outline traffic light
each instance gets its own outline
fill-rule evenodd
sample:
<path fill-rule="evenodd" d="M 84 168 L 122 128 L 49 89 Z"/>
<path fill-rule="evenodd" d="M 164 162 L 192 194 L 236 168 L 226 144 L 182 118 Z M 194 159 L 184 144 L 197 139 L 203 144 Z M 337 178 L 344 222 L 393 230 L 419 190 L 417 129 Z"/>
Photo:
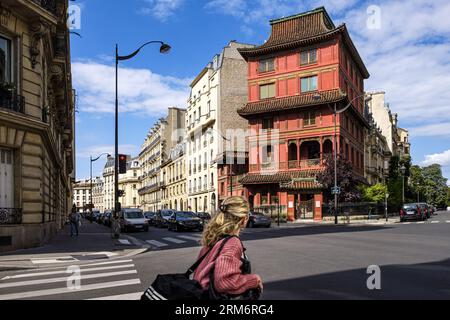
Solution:
<path fill-rule="evenodd" d="M 120 155 L 119 156 L 119 174 L 125 174 L 127 171 L 127 156 L 122 154 Z"/>

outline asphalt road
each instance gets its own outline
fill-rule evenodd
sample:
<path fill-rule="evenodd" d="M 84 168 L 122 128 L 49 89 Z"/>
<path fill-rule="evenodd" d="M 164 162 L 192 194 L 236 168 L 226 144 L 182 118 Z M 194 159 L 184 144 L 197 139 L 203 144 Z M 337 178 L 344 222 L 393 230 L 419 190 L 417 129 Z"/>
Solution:
<path fill-rule="evenodd" d="M 252 263 L 253 271 L 262 277 L 265 287 L 263 299 L 450 299 L 450 212 L 440 212 L 425 223 L 413 222 L 404 224 L 353 226 L 316 225 L 281 228 L 246 230 L 242 237 Z M 158 274 L 184 272 L 194 261 L 200 249 L 198 242 L 201 233 L 195 232 L 176 233 L 153 228 L 147 233 L 133 233 L 132 236 L 151 246 L 150 251 L 130 259 L 113 260 L 81 267 L 81 289 L 71 290 L 67 288 L 66 267 L 46 270 L 0 273 L 0 299 L 136 299 Z M 373 265 L 379 266 L 381 290 L 369 290 L 367 286 L 368 272 L 367 268 Z M 76 282 L 69 280 L 69 288 Z"/>

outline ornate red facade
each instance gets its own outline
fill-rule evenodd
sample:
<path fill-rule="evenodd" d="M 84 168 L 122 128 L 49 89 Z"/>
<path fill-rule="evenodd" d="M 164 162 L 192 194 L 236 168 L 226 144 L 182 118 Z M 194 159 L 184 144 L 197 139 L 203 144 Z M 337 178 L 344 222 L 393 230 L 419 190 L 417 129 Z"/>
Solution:
<path fill-rule="evenodd" d="M 279 205 L 290 221 L 301 218 L 322 219 L 323 187 L 316 180 L 317 173 L 323 169 L 324 155 L 333 153 L 334 137 L 334 116 L 330 107 L 336 103 L 339 110 L 352 102 L 351 108 L 337 117 L 337 138 L 338 152 L 350 160 L 357 175 L 364 177 L 364 128 L 367 124 L 363 117 L 364 107 L 364 79 L 368 78 L 369 74 L 350 37 L 345 24 L 336 27 L 323 7 L 309 12 L 281 19 L 271 21 L 272 33 L 268 41 L 260 47 L 238 50 L 248 63 L 248 103 L 238 111 L 240 115 L 248 120 L 251 133 L 248 139 L 249 157 L 249 173 L 239 181 L 245 186 L 247 196 L 254 207 Z"/>

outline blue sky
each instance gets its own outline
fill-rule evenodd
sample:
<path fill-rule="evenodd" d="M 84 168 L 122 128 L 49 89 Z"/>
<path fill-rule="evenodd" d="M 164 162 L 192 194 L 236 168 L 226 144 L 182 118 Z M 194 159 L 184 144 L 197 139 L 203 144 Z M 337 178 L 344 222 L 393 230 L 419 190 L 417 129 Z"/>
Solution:
<path fill-rule="evenodd" d="M 159 55 L 158 46 L 146 47 L 135 59 L 121 63 L 120 80 L 121 91 L 120 140 L 121 152 L 136 155 L 148 131 L 156 120 L 164 115 L 168 106 L 186 107 L 190 82 L 212 58 L 231 40 L 261 45 L 270 34 L 269 20 L 309 10 L 324 5 L 337 25 L 345 22 L 372 76 L 365 84 L 367 90 L 384 90 L 392 110 L 399 114 L 400 126 L 410 129 L 413 162 L 422 165 L 437 163 L 442 165 L 446 177 L 450 179 L 450 82 L 450 3 L 446 0 L 405 2 L 388 0 L 380 1 L 332 0 L 325 1 L 269 0 L 78 0 L 73 3 L 81 7 L 81 28 L 77 30 L 83 37 L 72 36 L 73 85 L 78 92 L 77 135 L 77 179 L 89 177 L 89 156 L 113 151 L 114 137 L 114 44 L 119 43 L 120 55 L 129 54 L 141 44 L 150 40 L 164 40 L 174 48 L 169 55 Z M 104 163 L 100 161 L 94 164 L 94 174 L 100 175 Z"/>

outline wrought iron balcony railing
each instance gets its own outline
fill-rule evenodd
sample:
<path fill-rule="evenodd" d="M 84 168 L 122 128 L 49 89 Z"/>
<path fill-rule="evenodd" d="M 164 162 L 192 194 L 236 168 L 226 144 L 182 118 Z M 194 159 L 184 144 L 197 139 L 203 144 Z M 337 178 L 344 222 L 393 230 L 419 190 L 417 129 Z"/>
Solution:
<path fill-rule="evenodd" d="M 23 96 L 19 95 L 14 91 L 5 90 L 0 88 L 0 108 L 9 110 L 17 112 L 24 113 L 25 109 L 25 100 Z"/>
<path fill-rule="evenodd" d="M 0 225 L 6 225 L 21 224 L 22 222 L 22 209 L 16 208 L 0 208 Z"/>
<path fill-rule="evenodd" d="M 56 0 L 31 0 L 40 6 L 44 9 L 56 15 Z"/>

